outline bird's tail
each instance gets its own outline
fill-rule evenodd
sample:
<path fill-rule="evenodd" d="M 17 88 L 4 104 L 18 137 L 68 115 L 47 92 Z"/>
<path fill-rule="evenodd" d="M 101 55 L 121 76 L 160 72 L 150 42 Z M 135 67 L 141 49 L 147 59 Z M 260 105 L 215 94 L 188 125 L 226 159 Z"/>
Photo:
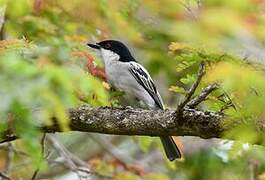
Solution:
<path fill-rule="evenodd" d="M 179 159 L 181 158 L 181 154 L 180 151 L 174 141 L 172 137 L 171 136 L 167 136 L 165 137 L 160 137 L 161 141 L 165 151 L 167 158 L 171 161 L 176 160 L 174 159 Z"/>

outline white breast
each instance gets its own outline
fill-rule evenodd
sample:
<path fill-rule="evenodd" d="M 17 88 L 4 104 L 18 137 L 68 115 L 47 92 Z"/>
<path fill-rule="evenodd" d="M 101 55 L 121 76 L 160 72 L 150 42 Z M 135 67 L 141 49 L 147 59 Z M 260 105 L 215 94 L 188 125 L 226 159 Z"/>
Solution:
<path fill-rule="evenodd" d="M 118 61 L 120 56 L 108 50 L 101 50 L 102 57 L 105 65 L 105 70 L 107 79 L 110 84 L 119 90 L 124 92 L 136 98 L 140 101 L 142 101 L 151 108 L 157 107 L 156 106 L 155 102 L 153 99 L 149 94 L 136 80 L 130 72 L 129 70 L 130 66 L 130 64 L 126 62 L 122 62 Z"/>

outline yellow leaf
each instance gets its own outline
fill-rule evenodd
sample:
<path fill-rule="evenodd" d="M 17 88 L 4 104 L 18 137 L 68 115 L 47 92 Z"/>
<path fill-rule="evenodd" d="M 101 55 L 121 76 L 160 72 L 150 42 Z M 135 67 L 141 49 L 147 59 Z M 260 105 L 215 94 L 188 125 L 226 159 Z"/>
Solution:
<path fill-rule="evenodd" d="M 114 180 L 125 180 L 123 179 L 130 180 L 141 180 L 139 179 L 141 178 L 136 175 L 130 172 L 123 172 L 121 173 L 116 176 L 115 176 Z"/>
<path fill-rule="evenodd" d="M 187 45 L 183 43 L 171 42 L 171 44 L 169 46 L 169 50 L 172 51 L 180 50 L 184 49 L 188 47 Z"/>
<path fill-rule="evenodd" d="M 258 176 L 258 178 L 260 180 L 265 180 L 265 172 L 261 174 Z"/>
<path fill-rule="evenodd" d="M 103 81 L 102 83 L 103 87 L 107 89 L 108 90 L 111 88 L 109 84 L 108 83 Z"/>

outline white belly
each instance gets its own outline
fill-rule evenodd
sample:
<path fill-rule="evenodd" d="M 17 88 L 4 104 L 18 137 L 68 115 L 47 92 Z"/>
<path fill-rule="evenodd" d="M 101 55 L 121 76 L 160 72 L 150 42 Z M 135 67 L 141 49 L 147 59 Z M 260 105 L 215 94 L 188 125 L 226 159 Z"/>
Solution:
<path fill-rule="evenodd" d="M 155 101 L 153 99 L 149 94 L 136 80 L 131 73 L 130 74 L 129 67 L 130 67 L 128 63 L 118 62 L 119 61 L 114 61 L 105 66 L 105 69 L 108 82 L 117 89 L 121 91 L 123 91 L 131 96 L 133 96 L 139 100 L 140 101 L 144 102 L 148 107 L 152 108 L 156 107 Z"/>

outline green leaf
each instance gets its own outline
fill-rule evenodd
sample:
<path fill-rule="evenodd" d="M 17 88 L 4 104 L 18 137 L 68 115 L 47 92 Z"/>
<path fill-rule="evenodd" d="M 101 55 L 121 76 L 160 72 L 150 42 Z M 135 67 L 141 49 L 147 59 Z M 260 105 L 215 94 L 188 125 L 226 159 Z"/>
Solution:
<path fill-rule="evenodd" d="M 183 87 L 175 86 L 171 86 L 169 89 L 169 91 L 171 91 L 182 94 L 186 94 L 186 92 L 184 88 Z"/>
<path fill-rule="evenodd" d="M 194 82 L 195 82 L 196 78 L 196 75 L 195 74 L 189 75 L 191 74 L 187 74 L 186 77 L 180 79 L 181 82 L 185 84 L 190 84 Z"/>

